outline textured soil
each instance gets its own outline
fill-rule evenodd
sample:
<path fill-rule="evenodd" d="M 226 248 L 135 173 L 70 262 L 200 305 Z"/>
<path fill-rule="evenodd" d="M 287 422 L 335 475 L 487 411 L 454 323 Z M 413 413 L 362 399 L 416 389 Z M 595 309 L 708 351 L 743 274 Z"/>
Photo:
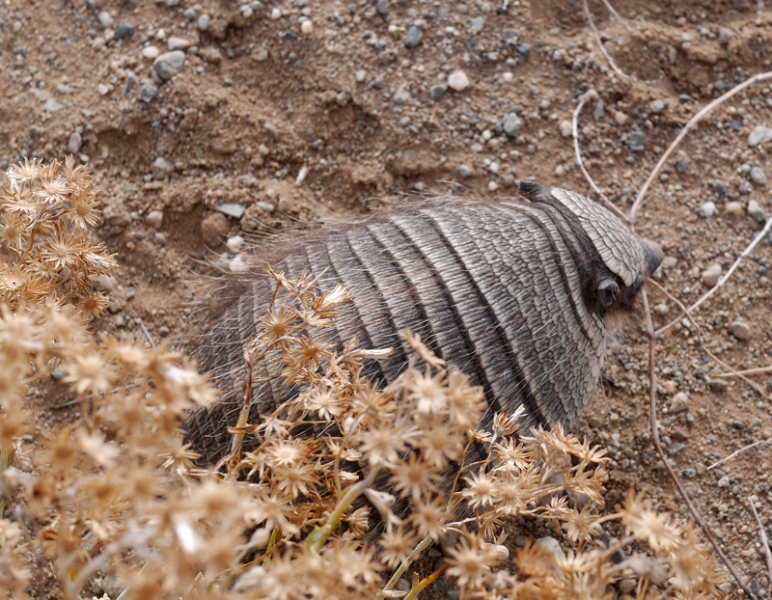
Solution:
<path fill-rule="evenodd" d="M 569 126 L 579 95 L 593 87 L 601 97 L 579 117 L 580 142 L 586 167 L 606 195 L 625 212 L 654 165 L 688 119 L 723 91 L 769 68 L 772 13 L 747 0 L 618 0 L 612 3 L 624 21 L 614 18 L 600 0 L 589 3 L 603 45 L 620 72 L 605 59 L 577 0 L 549 0 L 453 3 L 429 0 L 396 2 L 282 1 L 244 11 L 235 1 L 4 0 L 0 7 L 0 159 L 3 169 L 23 157 L 60 158 L 70 152 L 93 167 L 106 209 L 100 234 L 123 265 L 114 281 L 101 282 L 111 295 L 111 311 L 97 329 L 144 343 L 143 324 L 152 338 L 174 344 L 183 334 L 192 303 L 201 298 L 207 263 L 229 264 L 236 246 L 221 243 L 236 234 L 252 241 L 326 220 L 352 218 L 416 193 L 508 198 L 521 178 L 593 194 L 575 162 Z M 715 376 L 726 371 L 710 354 L 739 370 L 772 365 L 771 239 L 764 239 L 723 288 L 696 313 L 700 329 L 681 324 L 665 333 L 655 348 L 660 430 L 669 458 L 740 573 L 761 597 L 769 597 L 770 581 L 750 501 L 754 501 L 768 531 L 772 514 L 769 477 L 772 449 L 761 446 L 708 471 L 709 465 L 750 443 L 772 438 L 772 373 L 751 375 L 751 382 Z M 772 126 L 772 88 L 760 82 L 717 109 L 686 141 L 653 185 L 638 220 L 637 233 L 661 243 L 668 257 L 657 281 L 687 306 L 708 290 L 701 274 L 714 263 L 725 273 L 772 212 L 764 171 L 772 178 L 768 141 L 751 147 L 748 136 L 759 126 Z M 663 509 L 684 517 L 687 512 L 654 451 L 649 430 L 647 343 L 641 311 L 617 328 L 603 391 L 574 430 L 607 448 L 613 460 L 608 486 L 608 505 L 622 504 L 629 487 L 645 492 Z M 173 37 L 189 43 L 181 72 L 168 81 L 158 80 L 148 45 L 166 53 Z M 648 289 L 656 328 L 678 316 L 678 307 L 657 289 Z M 461 69 L 471 85 L 460 91 L 437 88 Z M 423 31 L 419 45 L 405 48 L 411 25 Z M 502 126 L 513 111 L 520 116 L 518 129 Z"/>

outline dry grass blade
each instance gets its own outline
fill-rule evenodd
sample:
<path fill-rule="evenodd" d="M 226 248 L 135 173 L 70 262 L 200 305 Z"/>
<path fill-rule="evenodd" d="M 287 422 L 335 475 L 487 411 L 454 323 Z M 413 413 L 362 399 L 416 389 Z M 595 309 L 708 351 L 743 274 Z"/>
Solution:
<path fill-rule="evenodd" d="M 769 576 L 769 581 L 772 582 L 772 550 L 770 550 L 769 541 L 766 533 L 766 529 L 759 516 L 753 499 L 749 497 L 749 503 L 751 508 L 759 530 L 759 535 L 762 547 L 764 548 L 765 557 Z"/>

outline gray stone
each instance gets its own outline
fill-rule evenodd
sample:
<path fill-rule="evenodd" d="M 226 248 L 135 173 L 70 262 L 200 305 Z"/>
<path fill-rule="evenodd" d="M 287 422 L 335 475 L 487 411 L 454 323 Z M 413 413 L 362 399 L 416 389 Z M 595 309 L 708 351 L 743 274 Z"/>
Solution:
<path fill-rule="evenodd" d="M 470 29 L 472 33 L 478 33 L 483 30 L 485 23 L 485 19 L 482 17 L 477 17 L 472 20 L 470 25 Z"/>
<path fill-rule="evenodd" d="M 179 37 L 172 36 L 168 38 L 167 44 L 170 51 L 179 50 L 184 50 L 188 49 L 191 45 L 191 43 L 188 39 Z"/>
<path fill-rule="evenodd" d="M 130 95 L 136 87 L 138 85 L 139 81 L 136 75 L 132 71 L 128 71 L 126 77 L 124 85 L 124 95 Z"/>
<path fill-rule="evenodd" d="M 670 413 L 675 414 L 685 411 L 689 405 L 689 396 L 684 392 L 679 392 L 674 395 L 670 402 L 670 406 L 669 409 Z"/>
<path fill-rule="evenodd" d="M 405 38 L 404 45 L 407 49 L 411 49 L 416 47 L 421 43 L 423 36 L 423 31 L 419 28 L 415 26 L 411 26 L 408 30 Z"/>
<path fill-rule="evenodd" d="M 241 204 L 235 203 L 224 203 L 216 207 L 216 210 L 227 216 L 238 220 L 242 218 L 246 209 L 246 206 Z"/>
<path fill-rule="evenodd" d="M 664 101 L 660 100 L 656 100 L 652 102 L 651 107 L 651 111 L 653 114 L 657 114 L 661 113 L 664 109 L 665 105 Z"/>
<path fill-rule="evenodd" d="M 766 185 L 767 179 L 764 170 L 758 166 L 753 166 L 750 171 L 750 179 L 755 183 L 761 185 Z"/>
<path fill-rule="evenodd" d="M 432 100 L 437 101 L 446 93 L 448 89 L 447 85 L 443 84 L 438 84 L 431 87 L 430 92 L 430 96 Z"/>
<path fill-rule="evenodd" d="M 472 171 L 470 167 L 469 166 L 465 164 L 460 164 L 462 165 L 459 165 L 457 170 L 460 176 L 464 178 L 466 178 L 470 176 Z"/>
<path fill-rule="evenodd" d="M 81 134 L 77 131 L 73 132 L 69 138 L 67 147 L 68 151 L 72 154 L 77 154 L 80 152 L 82 145 L 82 138 Z"/>
<path fill-rule="evenodd" d="M 156 174 L 162 176 L 173 171 L 174 169 L 173 165 L 167 160 L 163 157 L 158 157 L 152 162 L 152 167 Z"/>
<path fill-rule="evenodd" d="M 211 18 L 209 14 L 203 14 L 199 16 L 197 22 L 197 26 L 200 31 L 207 31 Z"/>
<path fill-rule="evenodd" d="M 148 103 L 154 99 L 158 92 L 158 86 L 153 83 L 148 82 L 142 85 L 139 96 L 141 101 Z"/>
<path fill-rule="evenodd" d="M 748 144 L 750 147 L 754 147 L 762 143 L 772 140 L 772 128 L 764 127 L 766 126 L 758 125 L 749 135 L 748 140 Z"/>
<path fill-rule="evenodd" d="M 376 11 L 378 15 L 385 18 L 389 15 L 390 11 L 390 4 L 389 0 L 378 0 L 376 4 Z"/>
<path fill-rule="evenodd" d="M 521 119 L 519 117 L 516 113 L 509 113 L 506 117 L 503 123 L 503 128 L 505 133 L 510 137 L 516 137 L 519 135 L 522 123 Z"/>
<path fill-rule="evenodd" d="M 129 23 L 125 22 L 120 22 L 116 28 L 115 33 L 115 38 L 119 40 L 124 39 L 130 37 L 134 34 L 135 29 L 133 25 Z"/>
<path fill-rule="evenodd" d="M 185 63 L 186 57 L 185 53 L 180 50 L 175 50 L 160 55 L 153 61 L 153 69 L 158 77 L 164 81 L 169 80 L 177 74 L 182 72 Z"/>
<path fill-rule="evenodd" d="M 712 288 L 717 284 L 721 276 L 722 272 L 721 266 L 717 264 L 714 264 L 710 266 L 702 273 L 701 278 L 702 283 L 707 286 Z"/>
<path fill-rule="evenodd" d="M 684 173 L 690 165 L 690 158 L 688 154 L 682 150 L 678 150 L 677 157 L 675 165 L 676 171 L 680 173 Z"/>
<path fill-rule="evenodd" d="M 559 123 L 560 133 L 562 137 L 569 137 L 572 135 L 573 127 L 571 121 L 564 120 Z"/>
<path fill-rule="evenodd" d="M 103 10 L 98 14 L 98 19 L 101 25 L 106 28 L 110 27 L 113 24 L 114 20 L 108 11 Z"/>
<path fill-rule="evenodd" d="M 748 324 L 741 320 L 736 320 L 731 323 L 730 328 L 731 333 L 739 340 L 748 340 L 751 334 L 750 328 Z"/>
<path fill-rule="evenodd" d="M 630 136 L 629 140 L 629 144 L 630 150 L 637 152 L 641 152 L 645 149 L 644 142 L 644 134 L 640 131 L 634 131 Z"/>

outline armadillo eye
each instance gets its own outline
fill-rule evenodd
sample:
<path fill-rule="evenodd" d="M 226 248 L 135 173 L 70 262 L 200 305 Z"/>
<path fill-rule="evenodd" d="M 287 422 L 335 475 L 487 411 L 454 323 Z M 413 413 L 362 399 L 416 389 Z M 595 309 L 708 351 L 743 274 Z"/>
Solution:
<path fill-rule="evenodd" d="M 600 301 L 605 308 L 610 307 L 613 303 L 620 290 L 620 289 L 615 279 L 607 278 L 600 281 L 597 290 L 597 295 Z"/>

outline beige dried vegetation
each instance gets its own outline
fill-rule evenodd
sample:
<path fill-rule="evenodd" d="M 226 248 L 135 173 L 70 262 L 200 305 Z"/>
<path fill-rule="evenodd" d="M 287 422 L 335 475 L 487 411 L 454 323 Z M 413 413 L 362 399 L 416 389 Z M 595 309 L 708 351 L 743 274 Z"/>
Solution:
<path fill-rule="evenodd" d="M 604 513 L 605 454 L 561 430 L 518 432 L 519 413 L 497 415 L 491 431 L 475 430 L 485 406 L 481 393 L 407 332 L 402 333 L 415 351 L 402 377 L 380 390 L 362 376 L 362 363 L 389 349 L 336 348 L 325 340 L 337 307 L 351 298 L 343 288 L 321 295 L 310 278 L 292 282 L 275 272 L 276 297 L 245 357 L 249 372 L 259 359 L 278 366 L 274 376 L 280 385 L 299 386 L 300 394 L 257 423 L 248 423 L 246 409 L 231 429 L 232 451 L 214 470 L 195 469 L 195 454 L 183 442 L 180 429 L 188 410 L 216 401 L 216 392 L 184 357 L 167 350 L 139 347 L 92 335 L 89 323 L 103 313 L 108 300 L 91 289 L 93 278 L 111 273 L 117 265 L 89 230 L 98 223 L 97 200 L 88 171 L 69 162 L 25 163 L 10 170 L 11 187 L 0 199 L 0 573 L 0 593 L 9 598 L 41 597 L 45 592 L 76 600 L 94 589 L 94 578 L 112 580 L 122 598 L 414 598 L 442 576 L 459 589 L 462 598 L 611 598 L 615 596 L 697 598 L 719 597 L 720 573 L 694 528 L 657 514 L 645 500 L 630 492 L 624 510 Z M 27 395 L 34 389 L 51 407 L 68 394 L 80 402 L 79 418 L 67 426 L 52 427 L 47 414 L 30 414 Z M 561 543 L 532 542 L 509 554 L 504 526 L 514 519 L 540 521 Z M 444 567 L 418 577 L 432 542 L 444 548 Z M 244 383 L 245 405 L 256 379 Z M 21 443 L 24 434 L 32 434 L 35 443 Z M 406 592 L 398 582 L 412 580 Z"/>

